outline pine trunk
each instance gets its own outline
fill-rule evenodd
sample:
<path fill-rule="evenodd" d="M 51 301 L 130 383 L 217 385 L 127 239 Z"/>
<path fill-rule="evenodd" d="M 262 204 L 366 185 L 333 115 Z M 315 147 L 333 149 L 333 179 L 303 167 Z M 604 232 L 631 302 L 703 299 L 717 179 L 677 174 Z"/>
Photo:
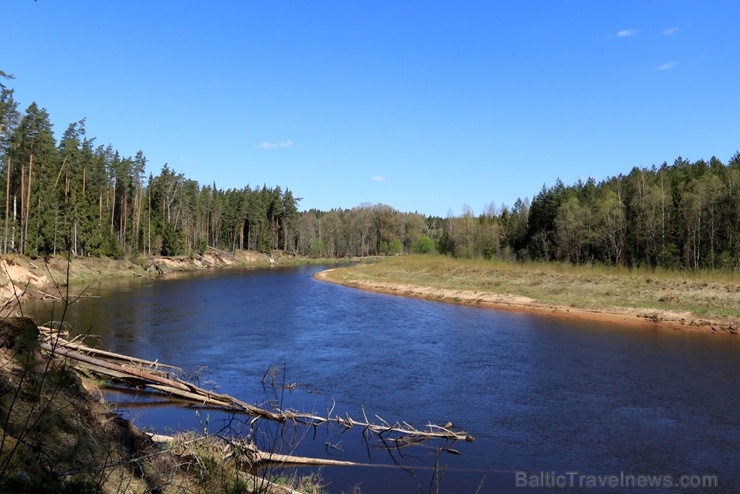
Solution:
<path fill-rule="evenodd" d="M 116 178 L 114 177 L 111 206 L 111 233 L 114 233 L 114 225 L 115 211 L 116 189 Z"/>
<path fill-rule="evenodd" d="M 6 201 L 5 216 L 4 233 L 3 252 L 8 254 L 8 226 L 9 222 L 10 188 L 10 182 L 12 169 L 11 166 L 11 160 L 9 155 L 8 160 L 7 172 L 6 189 Z"/>
<path fill-rule="evenodd" d="M 21 169 L 21 177 L 20 200 L 20 207 L 19 242 L 19 249 L 21 254 L 23 254 L 24 237 L 23 236 L 23 228 L 25 224 L 25 219 L 24 214 L 25 210 L 24 206 L 25 206 L 24 196 L 25 192 L 25 168 L 22 164 Z"/>
<path fill-rule="evenodd" d="M 30 215 L 30 202 L 31 198 L 32 178 L 33 154 L 31 154 L 29 158 L 29 165 L 28 180 L 27 189 L 26 206 L 26 210 L 24 232 L 24 236 L 21 253 L 25 253 L 25 247 L 27 242 L 28 230 L 28 226 Z"/>

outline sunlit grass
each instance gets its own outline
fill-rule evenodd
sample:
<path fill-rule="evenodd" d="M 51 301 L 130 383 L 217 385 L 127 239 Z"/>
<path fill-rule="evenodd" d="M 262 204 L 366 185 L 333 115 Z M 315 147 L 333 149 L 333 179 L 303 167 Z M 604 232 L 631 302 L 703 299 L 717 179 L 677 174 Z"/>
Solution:
<path fill-rule="evenodd" d="M 611 307 L 648 308 L 677 311 L 688 311 L 704 315 L 740 316 L 740 278 L 737 274 L 715 271 L 677 271 L 621 268 L 606 266 L 578 266 L 556 263 L 518 263 L 499 261 L 453 259 L 445 256 L 420 255 L 388 258 L 375 263 L 338 269 L 332 276 L 346 282 L 357 281 L 399 283 L 457 290 L 477 291 L 529 297 L 543 303 L 559 304 L 574 307 L 600 309 Z"/>

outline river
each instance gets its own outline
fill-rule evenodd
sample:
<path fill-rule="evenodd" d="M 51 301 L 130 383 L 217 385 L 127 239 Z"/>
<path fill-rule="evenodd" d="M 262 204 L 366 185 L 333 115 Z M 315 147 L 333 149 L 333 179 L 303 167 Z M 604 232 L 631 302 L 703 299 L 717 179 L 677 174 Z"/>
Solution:
<path fill-rule="evenodd" d="M 461 454 L 439 453 L 434 444 L 389 452 L 372 440 L 368 445 L 358 433 L 322 428 L 303 437 L 295 452 L 347 460 L 414 467 L 410 468 L 324 468 L 321 473 L 331 493 L 346 491 L 359 482 L 362 493 L 436 492 L 436 478 L 442 492 L 508 492 L 526 484 L 525 492 L 548 492 L 560 484 L 559 492 L 580 492 L 582 487 L 617 481 L 611 487 L 587 489 L 596 492 L 682 492 L 677 482 L 719 482 L 714 492 L 740 492 L 740 337 L 627 327 L 533 316 L 371 293 L 314 280 L 311 276 L 323 267 L 298 267 L 198 273 L 177 278 L 90 288 L 99 297 L 70 305 L 66 319 L 74 323 L 74 331 L 98 334 L 102 348 L 175 365 L 196 373 L 201 383 L 255 404 L 278 398 L 283 407 L 326 414 L 326 408 L 361 419 L 363 407 L 369 416 L 421 426 L 449 422 L 475 436 L 476 441 L 446 445 Z M 109 396 L 136 425 L 166 433 L 174 430 L 236 428 L 242 423 L 220 413 L 147 405 L 147 397 L 115 393 Z M 279 370 L 275 383 L 298 383 L 294 390 L 276 391 L 260 384 L 271 365 Z M 640 475 L 660 475 L 659 482 L 673 481 L 673 489 L 641 488 L 639 483 L 657 481 Z M 36 318 L 40 321 L 51 319 L 48 306 Z"/>

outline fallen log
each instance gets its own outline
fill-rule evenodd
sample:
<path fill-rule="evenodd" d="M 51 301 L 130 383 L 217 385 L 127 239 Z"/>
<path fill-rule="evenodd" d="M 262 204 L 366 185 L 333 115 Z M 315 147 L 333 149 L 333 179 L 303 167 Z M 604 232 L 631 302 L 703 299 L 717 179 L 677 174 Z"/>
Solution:
<path fill-rule="evenodd" d="M 167 385 L 184 391 L 188 391 L 188 387 L 176 381 L 162 377 L 154 373 L 150 372 L 149 373 L 103 360 L 91 357 L 82 353 L 62 347 L 43 342 L 40 345 L 42 349 L 83 363 L 93 365 L 101 369 L 113 371 L 119 375 L 128 375 L 144 383 L 150 382 L 151 383 Z"/>
<path fill-rule="evenodd" d="M 405 422 L 390 423 L 376 415 L 379 422 L 370 422 L 363 408 L 363 420 L 357 420 L 348 416 L 332 415 L 333 409 L 327 412 L 327 416 L 286 410 L 268 410 L 245 402 L 228 395 L 210 391 L 147 366 L 162 364 L 93 349 L 80 344 L 74 344 L 75 350 L 66 347 L 71 343 L 57 336 L 53 336 L 46 342 L 41 343 L 41 347 L 52 354 L 77 362 L 79 366 L 102 377 L 106 377 L 138 387 L 144 386 L 162 393 L 167 396 L 188 400 L 199 405 L 217 408 L 283 423 L 292 422 L 314 426 L 330 423 L 336 423 L 346 431 L 356 426 L 378 435 L 386 435 L 385 439 L 398 440 L 406 437 L 405 444 L 409 444 L 434 439 L 473 441 L 473 437 L 462 431 L 454 431 L 449 423 L 442 426 L 427 424 L 426 429 L 418 429 Z M 89 352 L 101 356 L 108 353 L 108 357 L 131 362 L 135 367 L 112 362 L 86 354 Z"/>
<path fill-rule="evenodd" d="M 271 464 L 279 464 L 283 466 L 339 466 L 385 468 L 396 468 L 400 466 L 393 464 L 383 464 L 358 462 L 309 457 L 268 452 L 260 450 L 252 443 L 246 443 L 242 441 L 233 442 L 217 436 L 204 435 L 188 441 L 183 442 L 176 437 L 151 433 L 146 433 L 154 442 L 168 445 L 175 448 L 194 441 L 222 440 L 225 444 L 224 451 L 231 451 L 226 456 L 232 458 L 244 455 L 248 457 L 247 463 L 252 470 Z"/>
<path fill-rule="evenodd" d="M 147 387 L 161 391 L 167 394 L 182 398 L 188 400 L 198 402 L 199 404 L 228 409 L 232 409 L 233 405 L 225 401 L 221 401 L 213 399 L 207 396 L 204 396 L 200 394 L 182 390 L 168 386 L 153 384 L 151 384 Z"/>
<path fill-rule="evenodd" d="M 69 341 L 57 336 L 57 330 L 44 326 L 39 326 L 39 330 L 47 336 L 47 343 L 60 347 L 75 350 L 81 353 L 89 355 L 94 355 L 115 360 L 139 365 L 153 370 L 168 369 L 167 373 L 176 374 L 182 374 L 182 369 L 178 367 L 161 363 L 160 362 L 147 360 L 86 346 L 82 343 Z"/>

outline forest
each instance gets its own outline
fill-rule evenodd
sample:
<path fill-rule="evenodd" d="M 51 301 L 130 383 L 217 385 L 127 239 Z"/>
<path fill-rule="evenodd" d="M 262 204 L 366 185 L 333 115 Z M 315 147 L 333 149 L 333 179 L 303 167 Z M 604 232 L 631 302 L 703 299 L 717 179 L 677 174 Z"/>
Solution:
<path fill-rule="evenodd" d="M 559 180 L 535 193 L 532 199 L 518 199 L 513 206 L 489 204 L 478 215 L 466 204 L 459 215 L 449 214 L 445 218 L 398 211 L 386 204 L 361 204 L 349 209 L 300 211 L 300 199 L 288 187 L 249 186 L 234 190 L 199 184 L 164 164 L 156 175 L 147 169 L 148 162 L 142 150 L 134 156 L 121 156 L 112 145 L 99 145 L 87 135 L 84 119 L 70 124 L 57 142 L 48 112 L 33 101 L 22 113 L 5 76 L 0 78 L 0 203 L 0 252 L 37 256 L 56 255 L 130 257 L 156 255 L 200 255 L 210 246 L 226 250 L 247 249 L 268 253 L 278 250 L 295 255 L 332 258 L 436 252 L 454 257 L 516 260 L 537 260 L 633 267 L 737 270 L 740 266 L 740 152 L 724 163 L 717 157 L 691 162 L 679 157 L 670 164 L 634 169 L 598 182 L 593 179 L 566 186 Z"/>

